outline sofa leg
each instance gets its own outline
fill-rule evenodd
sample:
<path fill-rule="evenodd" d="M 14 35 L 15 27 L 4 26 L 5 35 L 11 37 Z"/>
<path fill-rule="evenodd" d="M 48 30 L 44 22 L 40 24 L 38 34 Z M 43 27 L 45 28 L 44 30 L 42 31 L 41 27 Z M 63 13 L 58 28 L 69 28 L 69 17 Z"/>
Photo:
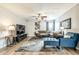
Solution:
<path fill-rule="evenodd" d="M 59 48 L 61 47 L 57 46 L 58 49 L 61 49 Z"/>
<path fill-rule="evenodd" d="M 74 48 L 75 51 L 78 49 Z"/>

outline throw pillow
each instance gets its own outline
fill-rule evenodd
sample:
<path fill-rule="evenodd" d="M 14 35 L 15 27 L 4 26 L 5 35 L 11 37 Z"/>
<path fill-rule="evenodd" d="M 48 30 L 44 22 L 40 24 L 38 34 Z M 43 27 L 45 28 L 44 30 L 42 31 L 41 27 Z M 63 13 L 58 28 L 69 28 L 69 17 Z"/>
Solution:
<path fill-rule="evenodd" d="M 70 38 L 72 36 L 66 35 L 64 35 L 64 38 Z"/>

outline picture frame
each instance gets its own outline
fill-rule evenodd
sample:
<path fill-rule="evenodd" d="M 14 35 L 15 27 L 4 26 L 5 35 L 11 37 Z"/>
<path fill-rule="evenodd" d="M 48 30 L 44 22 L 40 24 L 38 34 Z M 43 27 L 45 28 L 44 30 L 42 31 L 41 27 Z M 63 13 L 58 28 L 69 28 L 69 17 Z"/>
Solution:
<path fill-rule="evenodd" d="M 71 18 L 69 18 L 65 20 L 64 19 L 61 23 L 60 21 L 60 27 L 64 27 L 64 29 L 71 29 Z"/>

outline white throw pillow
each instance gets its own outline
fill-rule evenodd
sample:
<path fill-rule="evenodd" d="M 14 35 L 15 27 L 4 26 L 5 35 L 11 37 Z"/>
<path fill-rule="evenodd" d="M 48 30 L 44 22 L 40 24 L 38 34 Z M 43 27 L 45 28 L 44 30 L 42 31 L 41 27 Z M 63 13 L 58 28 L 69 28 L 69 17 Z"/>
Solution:
<path fill-rule="evenodd" d="M 70 36 L 68 35 L 64 35 L 64 38 L 70 38 Z"/>

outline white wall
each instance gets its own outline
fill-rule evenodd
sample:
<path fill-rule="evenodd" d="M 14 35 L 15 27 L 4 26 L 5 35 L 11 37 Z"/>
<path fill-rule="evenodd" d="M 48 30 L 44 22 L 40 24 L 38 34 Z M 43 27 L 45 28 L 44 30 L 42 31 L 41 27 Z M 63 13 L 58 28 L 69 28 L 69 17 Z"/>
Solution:
<path fill-rule="evenodd" d="M 75 6 L 69 10 L 57 19 L 59 22 L 60 24 L 60 21 L 70 18 L 71 18 L 71 29 L 67 30 L 68 31 L 75 32 L 79 32 L 79 25 L 78 27 L 79 23 L 79 4 Z"/>
<path fill-rule="evenodd" d="M 35 28 L 35 21 L 31 21 L 32 20 L 34 19 L 30 19 L 30 21 L 27 21 L 26 22 L 27 26 L 27 30 L 26 28 L 28 36 L 34 36 Z"/>
<path fill-rule="evenodd" d="M 19 16 L 18 16 L 9 10 L 0 6 L 0 24 L 2 24 L 6 26 L 13 24 L 21 24 L 26 25 L 26 23 L 24 19 Z"/>

